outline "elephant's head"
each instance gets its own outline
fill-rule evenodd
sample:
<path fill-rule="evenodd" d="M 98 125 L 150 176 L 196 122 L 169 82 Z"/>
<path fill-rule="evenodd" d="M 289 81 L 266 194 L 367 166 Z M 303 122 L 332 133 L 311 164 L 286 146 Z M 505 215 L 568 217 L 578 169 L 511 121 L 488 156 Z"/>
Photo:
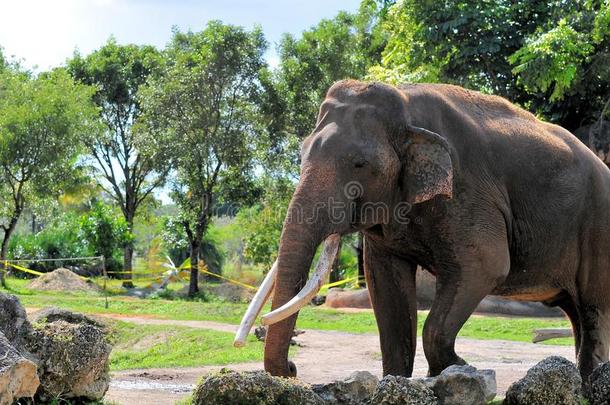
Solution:
<path fill-rule="evenodd" d="M 597 122 L 579 128 L 574 131 L 574 135 L 586 145 L 610 168 L 610 121 L 606 120 L 598 120 Z"/>
<path fill-rule="evenodd" d="M 408 101 L 403 93 L 387 85 L 349 81 L 337 82 L 329 91 L 320 109 L 316 127 L 312 134 L 303 141 L 301 152 L 301 177 L 291 201 L 281 237 L 277 261 L 253 301 L 244 319 L 235 345 L 240 345 L 274 285 L 272 312 L 263 317 L 263 323 L 270 325 L 266 337 L 264 363 L 266 371 L 279 376 L 296 376 L 296 368 L 288 360 L 288 350 L 298 310 L 317 293 L 336 254 L 339 236 L 395 221 L 406 220 L 405 214 L 412 204 L 424 202 L 438 195 L 451 197 L 453 172 L 449 146 L 446 140 L 437 134 L 411 125 L 408 113 Z M 326 239 L 326 245 L 315 272 L 306 284 L 313 257 L 319 244 Z"/>

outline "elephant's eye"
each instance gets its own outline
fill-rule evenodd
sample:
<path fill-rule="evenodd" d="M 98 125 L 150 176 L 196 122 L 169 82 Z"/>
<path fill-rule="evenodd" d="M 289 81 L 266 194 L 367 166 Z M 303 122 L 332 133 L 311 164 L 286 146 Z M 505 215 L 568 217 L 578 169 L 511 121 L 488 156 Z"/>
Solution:
<path fill-rule="evenodd" d="M 362 168 L 366 166 L 368 162 L 365 160 L 358 160 L 354 162 L 354 167 L 357 168 Z"/>

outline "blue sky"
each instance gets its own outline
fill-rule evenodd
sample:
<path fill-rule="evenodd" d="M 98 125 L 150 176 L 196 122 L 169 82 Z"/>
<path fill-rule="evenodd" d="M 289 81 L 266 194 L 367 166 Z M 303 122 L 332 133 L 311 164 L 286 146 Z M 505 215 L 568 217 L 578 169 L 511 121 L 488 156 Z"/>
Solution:
<path fill-rule="evenodd" d="M 273 66 L 277 63 L 275 46 L 284 32 L 297 34 L 317 23 L 320 19 L 333 17 L 339 10 L 356 11 L 360 0 L 301 0 L 291 1 L 269 0 L 241 0 L 207 1 L 183 0 L 174 1 L 148 0 L 9 0 L 0 2 L 0 44 L 4 49 L 5 55 L 13 55 L 24 60 L 24 64 L 29 67 L 38 66 L 38 71 L 62 64 L 78 48 L 84 55 L 98 48 L 113 34 L 119 43 L 151 44 L 162 48 L 169 40 L 172 26 L 176 25 L 181 29 L 201 30 L 208 20 L 216 19 L 250 28 L 255 24 L 261 25 L 271 45 L 266 57 Z"/>

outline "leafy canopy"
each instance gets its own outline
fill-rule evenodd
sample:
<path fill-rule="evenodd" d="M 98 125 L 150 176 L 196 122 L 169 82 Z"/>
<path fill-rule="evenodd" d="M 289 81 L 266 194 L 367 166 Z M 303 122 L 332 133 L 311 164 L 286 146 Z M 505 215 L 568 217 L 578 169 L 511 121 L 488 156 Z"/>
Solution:
<path fill-rule="evenodd" d="M 152 79 L 141 93 L 141 100 L 147 111 L 143 121 L 157 137 L 172 148 L 171 159 L 175 170 L 171 195 L 180 207 L 180 216 L 191 239 L 200 241 L 209 221 L 214 203 L 224 200 L 239 201 L 248 199 L 251 191 L 255 158 L 258 148 L 264 144 L 264 132 L 259 122 L 259 107 L 255 101 L 261 93 L 260 77 L 266 66 L 263 57 L 267 45 L 260 28 L 248 31 L 242 28 L 211 21 L 202 32 L 181 32 L 175 29 L 173 38 L 165 52 L 167 61 L 162 77 Z"/>

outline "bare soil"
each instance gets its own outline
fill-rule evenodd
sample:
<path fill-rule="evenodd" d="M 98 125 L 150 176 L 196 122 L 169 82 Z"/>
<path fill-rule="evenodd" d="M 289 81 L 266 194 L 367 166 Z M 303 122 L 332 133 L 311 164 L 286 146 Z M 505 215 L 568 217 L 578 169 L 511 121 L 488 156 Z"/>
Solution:
<path fill-rule="evenodd" d="M 382 373 L 381 358 L 378 334 L 354 334 L 339 332 L 308 330 L 295 339 L 302 345 L 293 359 L 298 368 L 299 378 L 309 383 L 324 383 L 344 378 L 357 370 L 367 370 L 381 378 Z M 210 366 L 195 368 L 170 368 L 122 371 L 113 373 L 111 385 L 105 399 L 124 405 L 149 404 L 171 404 L 188 396 L 191 390 L 203 375 L 220 370 L 224 366 Z M 524 376 L 528 369 L 541 360 L 552 355 L 560 355 L 574 361 L 574 349 L 568 346 L 539 345 L 528 343 L 493 340 L 479 340 L 458 338 L 456 351 L 473 366 L 483 369 L 491 369 L 496 370 L 499 396 L 503 396 L 510 384 Z M 175 325 L 231 332 L 236 331 L 236 326 L 221 323 L 204 321 L 181 321 L 117 315 L 112 314 L 111 318 L 142 324 L 166 325 L 170 327 Z M 427 365 L 419 339 L 415 363 L 414 376 L 424 376 L 427 372 Z M 226 365 L 230 368 L 241 371 L 263 369 L 261 362 Z"/>
<path fill-rule="evenodd" d="M 51 272 L 46 273 L 32 281 L 28 286 L 29 289 L 43 291 L 91 291 L 95 292 L 99 291 L 99 287 L 92 282 L 88 282 L 73 272 L 68 269 L 63 268 L 59 268 Z"/>

